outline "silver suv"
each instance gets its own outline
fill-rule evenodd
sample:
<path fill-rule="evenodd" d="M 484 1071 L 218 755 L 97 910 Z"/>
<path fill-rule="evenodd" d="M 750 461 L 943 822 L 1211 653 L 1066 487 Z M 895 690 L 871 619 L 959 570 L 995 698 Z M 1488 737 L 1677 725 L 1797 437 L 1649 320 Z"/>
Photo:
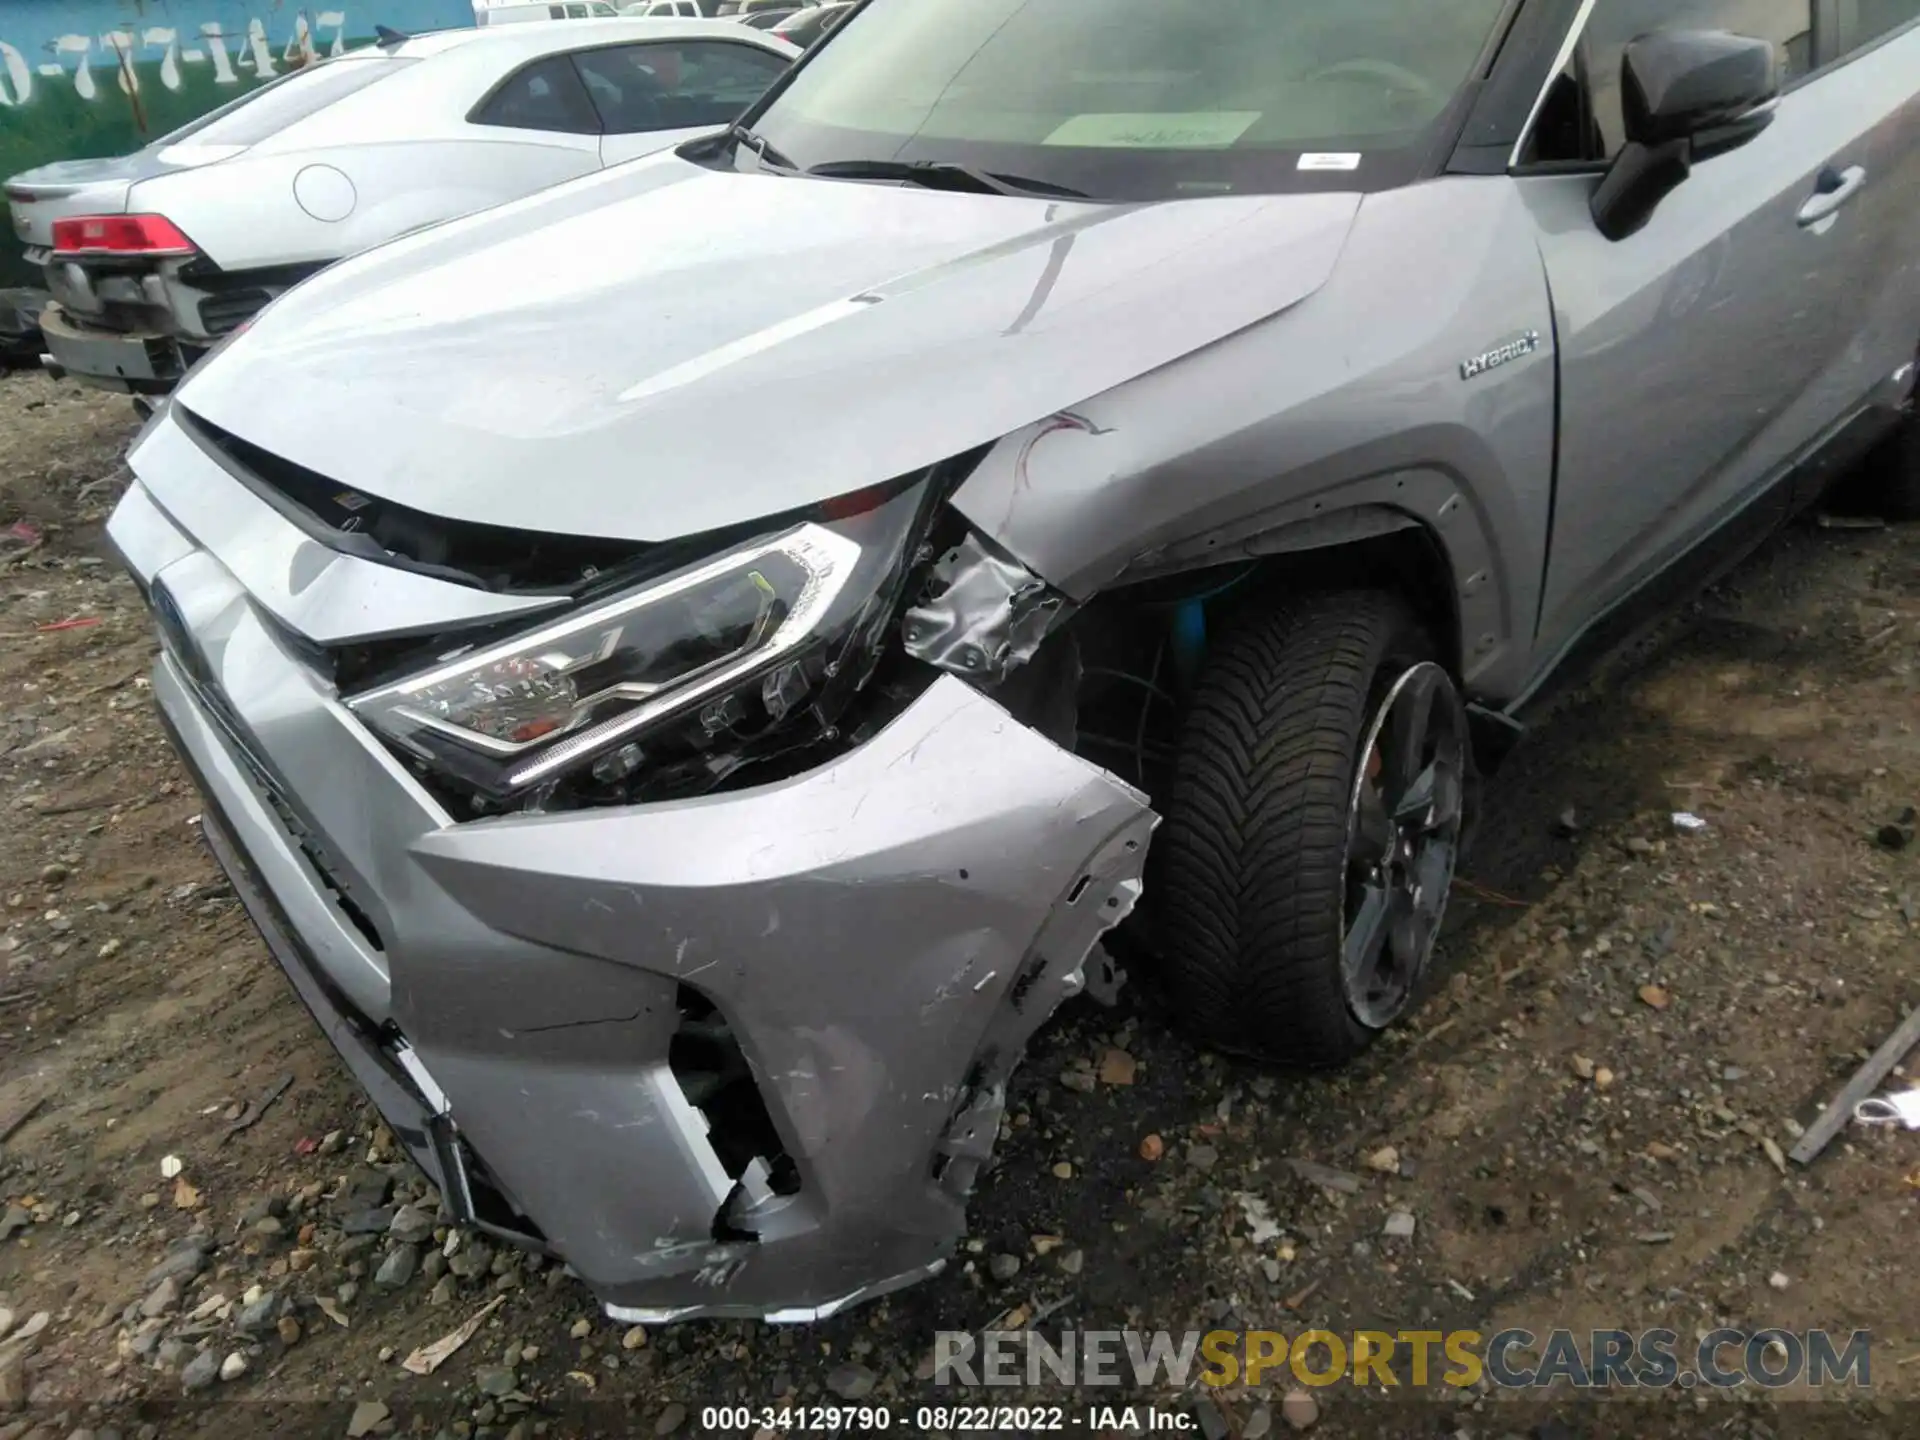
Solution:
<path fill-rule="evenodd" d="M 1920 323 L 1920 0 L 870 0 L 728 132 L 391 243 L 295 288 L 198 369 L 139 441 L 112 535 L 159 617 L 158 702 L 206 796 L 205 832 L 300 994 L 460 1217 L 565 1257 L 617 1317 L 816 1316 L 937 1270 L 959 1234 L 1023 1044 L 1062 999 L 1112 982 L 1118 954 L 1210 1045 L 1295 1065 L 1342 1062 L 1407 1010 L 1433 949 L 1482 757 L 1516 735 L 1547 680 L 1641 605 L 1708 578 L 1870 447 L 1890 508 L 1920 509 L 1920 443 L 1908 421 Z"/>

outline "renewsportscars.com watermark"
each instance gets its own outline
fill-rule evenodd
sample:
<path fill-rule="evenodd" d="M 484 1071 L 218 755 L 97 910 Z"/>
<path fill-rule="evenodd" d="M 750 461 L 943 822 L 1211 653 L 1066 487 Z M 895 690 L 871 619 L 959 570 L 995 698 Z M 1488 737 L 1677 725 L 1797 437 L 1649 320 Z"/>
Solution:
<path fill-rule="evenodd" d="M 1275 1384 L 1466 1388 L 1486 1383 L 1501 1389 L 1627 1389 L 1827 1386 L 1871 1387 L 1871 1333 L 1722 1328 L 1689 1340 L 1667 1329 L 1533 1332 L 1514 1328 L 1487 1335 L 1472 1330 L 1326 1331 L 1062 1331 L 1051 1337 L 1034 1330 L 936 1333 L 933 1382 L 953 1386 L 1130 1386 L 1138 1389 Z"/>

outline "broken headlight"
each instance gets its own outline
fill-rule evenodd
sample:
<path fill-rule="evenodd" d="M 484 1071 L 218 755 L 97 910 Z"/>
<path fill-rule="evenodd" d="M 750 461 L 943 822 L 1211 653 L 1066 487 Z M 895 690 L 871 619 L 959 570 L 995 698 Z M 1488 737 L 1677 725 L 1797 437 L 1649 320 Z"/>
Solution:
<path fill-rule="evenodd" d="M 500 802 L 537 790 L 580 770 L 604 785 L 616 785 L 648 763 L 653 737 L 669 730 L 674 753 L 762 736 L 817 701 L 826 682 L 841 674 L 848 647 L 871 646 L 879 627 L 870 622 L 894 605 L 899 571 L 925 486 L 915 485 L 846 518 L 805 520 L 498 644 L 451 654 L 428 671 L 348 700 L 348 707 L 375 731 L 434 770 Z"/>

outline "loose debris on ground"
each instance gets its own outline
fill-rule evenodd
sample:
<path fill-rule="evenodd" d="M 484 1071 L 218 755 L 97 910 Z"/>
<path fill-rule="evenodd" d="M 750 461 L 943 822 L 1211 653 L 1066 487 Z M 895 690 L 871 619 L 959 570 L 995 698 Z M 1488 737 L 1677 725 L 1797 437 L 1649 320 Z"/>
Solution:
<path fill-rule="evenodd" d="M 153 643 L 139 602 L 100 541 L 136 419 L 123 401 L 19 373 L 0 382 L 0 1122 L 0 1438 L 223 1433 L 220 1417 L 244 1412 L 249 1433 L 504 1436 L 691 1431 L 704 1403 L 956 1400 L 928 1383 L 934 1331 L 986 1327 L 1383 1329 L 1803 1326 L 1875 1330 L 1874 1392 L 1830 1401 L 1853 1434 L 1902 1434 L 1892 1403 L 1915 1395 L 1920 1293 L 1908 1276 L 1920 1182 L 1920 1135 L 1849 1127 L 1806 1169 L 1782 1154 L 1920 997 L 1912 807 L 1920 798 L 1920 529 L 1797 527 L 1526 744 L 1496 783 L 1425 1010 L 1354 1069 L 1317 1079 L 1265 1074 L 1198 1053 L 1166 1030 L 1137 986 L 1115 1011 L 1080 1005 L 1049 1028 L 1017 1080 L 998 1163 L 974 1204 L 974 1231 L 940 1280 L 806 1330 L 709 1323 L 654 1331 L 607 1322 L 565 1270 L 452 1227 L 289 992 L 196 837 L 197 799 L 155 724 L 144 677 Z M 1397 1396 L 1285 1385 L 1157 1400 L 1193 1411 L 1206 1435 L 1375 1435 Z M 1674 1391 L 1612 1413 L 1610 1434 L 1692 1433 L 1750 1403 Z M 1533 1420 L 1508 1397 L 1450 1394 L 1418 1433 L 1520 1434 Z"/>

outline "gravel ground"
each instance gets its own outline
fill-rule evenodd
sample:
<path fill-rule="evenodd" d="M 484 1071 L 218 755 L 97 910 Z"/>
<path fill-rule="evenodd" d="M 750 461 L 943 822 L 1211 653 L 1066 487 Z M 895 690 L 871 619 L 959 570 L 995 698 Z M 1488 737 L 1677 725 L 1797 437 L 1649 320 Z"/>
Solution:
<path fill-rule="evenodd" d="M 1344 1384 L 1315 1391 L 1314 1435 L 1920 1434 L 1920 1297 L 1908 1249 L 1920 1193 L 1920 1136 L 1851 1130 L 1804 1171 L 1776 1157 L 1919 997 L 1915 855 L 1876 844 L 1875 830 L 1920 798 L 1920 530 L 1793 529 L 1535 734 L 1491 786 L 1481 840 L 1454 905 L 1430 1002 L 1362 1064 L 1331 1078 L 1269 1075 L 1192 1050 L 1131 990 L 1114 1011 L 1079 1002 L 1044 1032 L 1017 1081 L 1007 1131 L 956 1264 L 934 1283 L 806 1330 L 703 1323 L 648 1333 L 608 1324 L 566 1273 L 443 1229 L 428 1196 L 292 996 L 196 839 L 196 798 L 159 733 L 143 678 L 153 644 L 138 600 L 99 542 L 135 422 L 126 403 L 21 373 L 0 380 L 0 1128 L 27 1114 L 0 1152 L 0 1332 L 39 1331 L 0 1345 L 0 1436 L 409 1433 L 507 1437 L 696 1431 L 702 1404 L 861 1397 L 898 1406 L 957 1397 L 925 1381 L 934 1331 L 1034 1322 L 1045 1328 L 1673 1328 L 1685 1341 L 1718 1324 L 1874 1330 L 1871 1393 L 1669 1393 L 1589 1410 L 1469 1391 L 1421 1401 Z M 1066 1400 L 1081 1432 L 1086 1403 L 1148 1399 L 1212 1437 L 1286 1431 L 1282 1386 L 1211 1395 L 1020 1391 L 1024 1401 Z M 471 1341 L 431 1377 L 402 1369 L 407 1354 L 485 1312 Z M 1287 1160 L 1338 1168 L 1344 1190 L 1303 1180 Z M 1669 816 L 1681 808 L 1705 817 L 1703 834 L 1677 835 Z"/>

